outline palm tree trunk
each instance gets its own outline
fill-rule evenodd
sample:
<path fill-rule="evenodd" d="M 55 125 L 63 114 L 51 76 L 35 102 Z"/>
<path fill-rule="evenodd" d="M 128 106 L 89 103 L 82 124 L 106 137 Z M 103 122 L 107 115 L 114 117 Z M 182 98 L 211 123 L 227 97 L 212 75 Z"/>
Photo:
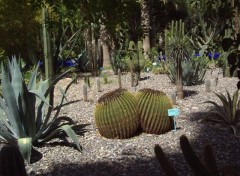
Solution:
<path fill-rule="evenodd" d="M 141 23 L 143 30 L 143 36 L 144 34 L 143 40 L 143 44 L 144 54 L 146 55 L 148 51 L 150 48 L 150 27 L 151 29 L 150 22 L 150 0 L 142 0 L 141 3 Z"/>
<path fill-rule="evenodd" d="M 110 41 L 108 40 L 109 36 L 108 38 L 108 33 L 104 25 L 102 24 L 100 28 L 100 38 L 102 42 L 103 54 L 103 67 L 107 67 L 111 66 L 110 56 L 109 45 L 107 41 Z"/>

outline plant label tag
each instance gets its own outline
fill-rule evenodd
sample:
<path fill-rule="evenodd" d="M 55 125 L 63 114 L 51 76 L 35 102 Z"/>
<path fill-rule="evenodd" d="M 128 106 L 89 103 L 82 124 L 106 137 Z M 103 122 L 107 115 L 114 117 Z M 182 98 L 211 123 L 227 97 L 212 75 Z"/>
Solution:
<path fill-rule="evenodd" d="M 155 62 L 153 62 L 153 65 L 156 66 L 158 64 Z"/>
<path fill-rule="evenodd" d="M 180 110 L 178 108 L 174 108 L 172 109 L 168 109 L 168 116 L 178 116 L 180 114 Z"/>

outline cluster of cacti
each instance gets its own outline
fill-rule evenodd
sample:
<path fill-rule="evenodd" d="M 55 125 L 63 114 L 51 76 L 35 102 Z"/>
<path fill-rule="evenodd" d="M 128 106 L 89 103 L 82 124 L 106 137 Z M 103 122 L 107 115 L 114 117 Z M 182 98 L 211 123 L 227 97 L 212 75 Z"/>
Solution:
<path fill-rule="evenodd" d="M 117 89 L 115 90 L 110 92 L 100 97 L 96 106 L 95 113 L 95 122 L 100 134 L 105 137 L 108 138 L 125 138 L 132 137 L 136 132 L 139 126 L 138 116 L 137 109 L 137 102 L 135 96 L 126 90 L 124 89 Z"/>
<path fill-rule="evenodd" d="M 86 52 L 87 56 L 89 60 L 90 66 L 91 71 L 93 76 L 98 76 L 100 72 L 99 71 L 100 66 L 103 59 L 103 51 L 101 41 L 95 37 L 94 25 L 92 23 L 92 25 L 91 29 L 88 29 L 87 35 Z"/>
<path fill-rule="evenodd" d="M 126 61 L 131 72 L 132 87 L 137 85 L 139 80 L 140 80 L 140 75 L 141 71 L 144 67 L 145 63 L 145 60 L 143 50 L 143 46 L 141 41 L 138 41 L 137 45 L 137 47 L 133 41 L 130 41 L 128 50 L 127 55 Z"/>
<path fill-rule="evenodd" d="M 204 156 L 202 161 L 197 155 L 196 155 L 191 146 L 187 137 L 183 135 L 180 138 L 180 145 L 185 158 L 187 161 L 189 165 L 196 175 L 207 176 L 217 176 L 221 175 L 218 170 L 215 158 L 213 152 L 212 148 L 209 144 L 204 147 Z M 166 174 L 166 175 L 173 176 L 178 176 L 177 172 L 171 164 L 167 158 L 161 147 L 157 144 L 154 149 L 155 153 L 156 156 L 160 164 L 164 170 Z"/>
<path fill-rule="evenodd" d="M 174 108 L 173 107 L 172 103 L 169 98 L 164 92 L 156 90 L 148 89 L 142 89 L 137 93 L 136 98 L 137 96 L 139 114 L 140 122 L 142 128 L 144 132 L 148 133 L 157 134 L 161 134 L 167 132 L 171 130 L 173 126 L 173 122 L 171 118 L 169 118 L 168 113 L 168 109 Z"/>
<path fill-rule="evenodd" d="M 150 89 L 146 89 L 140 90 L 138 94 L 135 96 L 126 90 L 124 89 L 117 89 L 113 91 L 105 94 L 104 94 L 98 101 L 95 111 L 95 123 L 98 128 L 101 135 L 107 138 L 123 138 L 132 137 L 135 133 L 141 127 L 144 132 L 154 134 L 161 134 L 171 130 L 173 126 L 173 121 L 168 115 L 167 110 L 173 108 L 171 101 L 166 94 L 160 91 Z"/>
<path fill-rule="evenodd" d="M 224 62 L 223 63 L 223 76 L 227 77 L 238 76 L 237 70 L 239 70 L 236 68 L 240 68 L 239 64 L 240 53 L 238 49 L 240 45 L 240 35 L 238 34 L 236 38 L 234 38 L 232 29 L 226 29 L 225 32 L 224 36 L 222 40 L 222 46 L 224 53 L 222 54 Z"/>

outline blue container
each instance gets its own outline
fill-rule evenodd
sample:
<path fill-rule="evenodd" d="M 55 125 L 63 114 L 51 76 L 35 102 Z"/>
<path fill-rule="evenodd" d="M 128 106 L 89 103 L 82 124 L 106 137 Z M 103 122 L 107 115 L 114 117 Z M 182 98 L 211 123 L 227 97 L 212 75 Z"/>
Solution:
<path fill-rule="evenodd" d="M 64 62 L 63 60 L 63 65 L 64 67 L 68 67 L 75 66 L 75 62 L 74 62 L 71 60 L 65 60 Z"/>
<path fill-rule="evenodd" d="M 210 58 L 209 59 L 213 58 L 215 60 L 219 58 L 220 54 L 221 53 L 216 52 L 215 51 L 213 56 L 212 57 L 212 53 L 208 53 L 208 55 L 206 55 Z"/>

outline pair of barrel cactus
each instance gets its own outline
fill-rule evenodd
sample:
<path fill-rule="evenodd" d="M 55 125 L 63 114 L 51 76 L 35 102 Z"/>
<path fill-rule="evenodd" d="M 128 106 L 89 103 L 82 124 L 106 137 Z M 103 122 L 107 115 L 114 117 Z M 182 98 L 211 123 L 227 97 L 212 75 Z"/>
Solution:
<path fill-rule="evenodd" d="M 100 134 L 107 138 L 119 138 L 119 139 L 132 137 L 140 128 L 144 132 L 154 134 L 161 134 L 171 130 L 173 125 L 172 119 L 168 117 L 167 110 L 173 107 L 172 103 L 166 94 L 161 91 L 154 90 L 150 89 L 142 89 L 135 95 L 129 92 L 125 89 L 117 89 L 113 91 L 108 93 L 107 93 L 100 97 L 96 106 L 95 113 L 95 122 Z"/>

